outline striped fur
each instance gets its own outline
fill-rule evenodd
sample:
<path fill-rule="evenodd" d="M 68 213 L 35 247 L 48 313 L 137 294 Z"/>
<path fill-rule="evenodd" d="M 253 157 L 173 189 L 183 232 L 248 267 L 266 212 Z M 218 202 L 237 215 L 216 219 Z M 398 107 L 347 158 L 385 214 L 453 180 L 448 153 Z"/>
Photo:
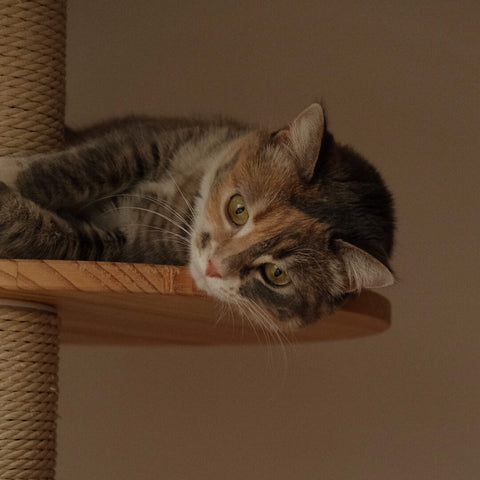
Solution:
<path fill-rule="evenodd" d="M 338 145 L 326 128 L 323 110 L 315 103 L 293 120 L 291 124 L 274 133 L 225 119 L 127 119 L 98 126 L 76 134 L 71 146 L 62 152 L 25 158 L 3 158 L 0 191 L 0 257 L 16 258 L 85 259 L 188 265 L 198 286 L 221 300 L 239 307 L 264 328 L 274 330 L 308 323 L 333 310 L 353 291 L 390 284 L 394 280 L 388 264 L 393 242 L 393 209 L 391 197 L 377 171 L 351 149 Z M 248 221 L 239 227 L 228 215 L 228 204 L 234 195 L 242 195 L 248 211 Z M 264 266 L 270 262 L 289 274 L 290 283 L 282 286 L 272 285 L 265 276 Z"/>

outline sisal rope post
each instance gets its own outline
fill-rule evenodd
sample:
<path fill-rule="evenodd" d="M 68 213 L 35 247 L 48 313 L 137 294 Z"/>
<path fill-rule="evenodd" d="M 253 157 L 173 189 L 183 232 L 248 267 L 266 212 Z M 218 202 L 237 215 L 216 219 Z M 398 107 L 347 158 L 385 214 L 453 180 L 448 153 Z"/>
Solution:
<path fill-rule="evenodd" d="M 54 480 L 56 452 L 56 425 L 58 390 L 58 319 L 53 310 L 33 303 L 2 300 L 0 306 L 0 479 Z M 65 78 L 65 28 L 66 0 L 0 0 L 0 156 L 50 151 L 62 147 L 64 131 Z"/>
<path fill-rule="evenodd" d="M 64 132 L 65 78 L 65 18 L 66 2 L 62 0 L 0 0 L 0 156 L 24 153 L 43 152 L 62 147 Z"/>
<path fill-rule="evenodd" d="M 31 303 L 17 304 L 9 302 L 0 308 L 0 479 L 53 479 L 55 467 L 56 439 L 58 347 L 58 322 L 54 311 Z"/>

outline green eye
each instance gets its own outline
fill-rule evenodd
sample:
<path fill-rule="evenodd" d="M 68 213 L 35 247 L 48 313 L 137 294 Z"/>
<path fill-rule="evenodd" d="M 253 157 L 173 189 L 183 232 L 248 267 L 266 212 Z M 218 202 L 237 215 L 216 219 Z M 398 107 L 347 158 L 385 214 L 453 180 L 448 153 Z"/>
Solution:
<path fill-rule="evenodd" d="M 263 267 L 265 277 L 271 284 L 279 286 L 283 286 L 291 282 L 287 274 L 280 268 L 276 265 L 271 263 L 266 263 Z"/>
<path fill-rule="evenodd" d="M 234 195 L 230 200 L 228 206 L 228 213 L 232 221 L 237 225 L 244 225 L 247 221 L 249 217 L 248 211 L 242 196 L 240 195 Z"/>

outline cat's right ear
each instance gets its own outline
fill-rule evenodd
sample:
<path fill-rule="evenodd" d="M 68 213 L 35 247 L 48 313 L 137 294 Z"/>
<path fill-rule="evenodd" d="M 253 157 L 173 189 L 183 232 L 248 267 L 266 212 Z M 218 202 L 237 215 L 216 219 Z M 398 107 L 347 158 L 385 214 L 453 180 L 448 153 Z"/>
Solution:
<path fill-rule="evenodd" d="M 348 281 L 346 292 L 359 292 L 364 288 L 381 288 L 394 284 L 394 276 L 390 270 L 381 262 L 365 251 L 349 243 L 342 240 L 337 240 L 337 244 L 340 248 L 340 253 L 344 263 Z"/>
<path fill-rule="evenodd" d="M 282 129 L 275 134 L 275 140 L 286 146 L 294 157 L 297 168 L 301 177 L 308 182 L 312 178 L 319 155 L 325 128 L 325 118 L 323 109 L 320 104 L 314 103 L 303 111 L 286 127 Z"/>

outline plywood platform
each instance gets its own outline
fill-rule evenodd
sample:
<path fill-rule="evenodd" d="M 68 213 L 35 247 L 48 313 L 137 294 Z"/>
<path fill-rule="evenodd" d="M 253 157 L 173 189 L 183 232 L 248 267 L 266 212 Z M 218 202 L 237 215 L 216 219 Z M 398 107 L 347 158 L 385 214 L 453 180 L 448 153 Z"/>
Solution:
<path fill-rule="evenodd" d="M 262 331 L 253 330 L 247 322 L 222 309 L 214 300 L 206 296 L 196 288 L 187 267 L 101 262 L 22 260 L 0 260 L 0 298 L 38 302 L 55 307 L 61 318 L 61 341 L 66 343 L 109 344 L 184 344 L 197 345 L 261 343 L 267 341 Z M 366 291 L 352 300 L 335 314 L 298 331 L 283 341 L 310 342 L 359 337 L 382 332 L 390 326 L 390 303 L 382 296 L 373 292 Z"/>

